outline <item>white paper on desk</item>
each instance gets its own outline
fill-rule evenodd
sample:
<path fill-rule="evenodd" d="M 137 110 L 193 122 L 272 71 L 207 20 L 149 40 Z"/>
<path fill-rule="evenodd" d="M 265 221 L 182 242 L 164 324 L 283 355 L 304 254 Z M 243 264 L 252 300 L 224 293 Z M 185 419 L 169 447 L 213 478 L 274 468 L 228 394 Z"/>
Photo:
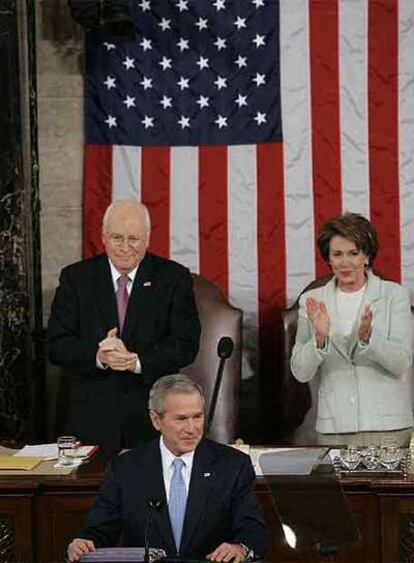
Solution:
<path fill-rule="evenodd" d="M 252 446 L 250 449 L 250 455 L 251 459 L 256 475 L 260 476 L 264 474 L 260 465 L 260 459 L 261 455 L 270 453 L 274 452 L 278 452 L 295 451 L 301 448 L 272 448 L 268 447 Z"/>
<path fill-rule="evenodd" d="M 20 456 L 28 456 L 43 457 L 47 460 L 52 460 L 58 458 L 58 447 L 56 443 L 49 444 L 27 445 L 13 455 Z"/>
<path fill-rule="evenodd" d="M 315 465 L 325 452 L 326 448 L 300 448 L 296 449 L 290 449 L 282 451 L 275 451 L 262 454 L 259 459 L 259 463 L 264 475 L 309 475 Z"/>

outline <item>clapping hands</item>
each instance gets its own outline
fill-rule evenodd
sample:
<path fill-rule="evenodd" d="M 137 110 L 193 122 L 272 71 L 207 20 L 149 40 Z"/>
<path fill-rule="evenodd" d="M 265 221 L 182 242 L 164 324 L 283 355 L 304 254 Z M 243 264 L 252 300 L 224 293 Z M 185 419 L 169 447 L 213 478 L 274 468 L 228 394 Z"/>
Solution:
<path fill-rule="evenodd" d="M 322 301 L 318 301 L 312 297 L 306 298 L 306 308 L 309 319 L 313 327 L 318 347 L 323 348 L 325 340 L 329 334 L 330 326 L 330 320 L 326 305 Z"/>
<path fill-rule="evenodd" d="M 120 371 L 134 371 L 138 357 L 136 353 L 129 352 L 120 338 L 117 337 L 117 328 L 112 328 L 107 334 L 106 338 L 99 343 L 98 358 L 101 363 L 108 366 L 112 369 Z"/>
<path fill-rule="evenodd" d="M 363 342 L 363 343 L 368 345 L 372 331 L 372 325 L 373 313 L 370 307 L 370 305 L 366 305 L 363 311 L 358 329 L 358 336 L 359 340 Z"/>

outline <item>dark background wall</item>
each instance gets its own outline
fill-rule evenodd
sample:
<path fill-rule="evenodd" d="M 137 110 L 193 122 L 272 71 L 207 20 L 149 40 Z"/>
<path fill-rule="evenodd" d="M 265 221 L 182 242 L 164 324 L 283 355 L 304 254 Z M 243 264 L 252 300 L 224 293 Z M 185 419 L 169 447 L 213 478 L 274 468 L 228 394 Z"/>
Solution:
<path fill-rule="evenodd" d="M 43 383 L 42 356 L 40 262 L 36 132 L 36 96 L 33 3 L 7 0 L 0 0 L 0 54 L 1 68 L 0 91 L 0 333 L 0 435 L 2 439 L 29 439 L 36 436 L 40 429 L 33 400 Z"/>

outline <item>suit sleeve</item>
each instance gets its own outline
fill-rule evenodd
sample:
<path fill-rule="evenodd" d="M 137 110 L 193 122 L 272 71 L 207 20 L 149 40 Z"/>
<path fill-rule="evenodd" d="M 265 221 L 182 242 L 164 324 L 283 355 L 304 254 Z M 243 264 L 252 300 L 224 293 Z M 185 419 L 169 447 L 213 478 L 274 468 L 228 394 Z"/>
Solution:
<path fill-rule="evenodd" d="M 80 320 L 79 309 L 80 305 L 75 288 L 73 284 L 68 270 L 64 269 L 61 274 L 59 282 L 52 305 L 50 318 L 48 328 L 48 348 L 50 361 L 55 364 L 65 368 L 74 369 L 79 371 L 95 373 L 96 369 L 96 363 L 97 343 L 80 338 Z"/>
<path fill-rule="evenodd" d="M 168 334 L 158 340 L 147 350 L 139 355 L 141 366 L 142 376 L 146 384 L 150 385 L 161 376 L 179 371 L 183 367 L 193 362 L 198 352 L 201 329 L 197 308 L 195 301 L 191 273 L 187 270 L 182 270 L 175 280 L 175 285 L 168 313 Z"/>
<path fill-rule="evenodd" d="M 267 528 L 262 511 L 254 492 L 255 474 L 249 457 L 243 455 L 243 460 L 235 486 L 232 497 L 232 525 L 233 537 L 228 540 L 232 543 L 241 543 L 245 545 L 254 552 L 255 558 L 263 558 L 267 550 L 269 538 Z"/>
<path fill-rule="evenodd" d="M 88 514 L 85 526 L 77 537 L 92 540 L 97 548 L 116 546 L 121 535 L 122 529 L 121 491 L 120 486 L 112 463 L 107 470 L 101 489 L 93 507 Z"/>
<path fill-rule="evenodd" d="M 321 350 L 317 346 L 314 332 L 306 312 L 305 300 L 307 296 L 301 296 L 300 301 L 298 323 L 295 344 L 292 351 L 291 362 L 291 370 L 296 379 L 301 382 L 308 382 L 315 376 L 320 366 L 328 355 L 330 350 L 329 344 Z"/>
<path fill-rule="evenodd" d="M 379 365 L 394 377 L 398 377 L 404 374 L 410 368 L 412 361 L 412 323 L 410 302 L 408 293 L 402 286 L 398 286 L 392 298 L 389 309 L 388 322 L 381 325 L 375 322 L 375 312 L 373 319 L 373 327 L 371 336 L 368 345 L 364 345 L 358 342 L 355 348 L 354 361 L 357 363 L 368 360 Z"/>

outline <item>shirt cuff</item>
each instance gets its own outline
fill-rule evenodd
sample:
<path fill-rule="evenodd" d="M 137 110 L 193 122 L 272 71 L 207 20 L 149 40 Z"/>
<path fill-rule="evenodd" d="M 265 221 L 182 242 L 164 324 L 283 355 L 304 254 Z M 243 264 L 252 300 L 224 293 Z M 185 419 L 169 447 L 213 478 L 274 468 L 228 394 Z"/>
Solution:
<path fill-rule="evenodd" d="M 101 363 L 98 357 L 99 349 L 96 355 L 96 367 L 100 369 L 104 370 L 108 369 L 108 365 L 104 364 Z"/>
<path fill-rule="evenodd" d="M 328 354 L 330 341 L 329 336 L 326 336 L 324 340 L 323 345 L 322 347 L 318 347 L 318 344 L 315 336 L 315 346 L 318 353 L 325 354 L 323 355 Z"/>
<path fill-rule="evenodd" d="M 250 549 L 243 543 L 239 543 L 239 544 L 242 549 L 244 553 L 244 561 L 252 561 L 255 559 L 254 552 L 254 551 Z"/>
<path fill-rule="evenodd" d="M 137 357 L 135 369 L 134 369 L 133 373 L 137 374 L 141 374 L 142 372 L 141 364 L 139 358 L 140 357 Z"/>

